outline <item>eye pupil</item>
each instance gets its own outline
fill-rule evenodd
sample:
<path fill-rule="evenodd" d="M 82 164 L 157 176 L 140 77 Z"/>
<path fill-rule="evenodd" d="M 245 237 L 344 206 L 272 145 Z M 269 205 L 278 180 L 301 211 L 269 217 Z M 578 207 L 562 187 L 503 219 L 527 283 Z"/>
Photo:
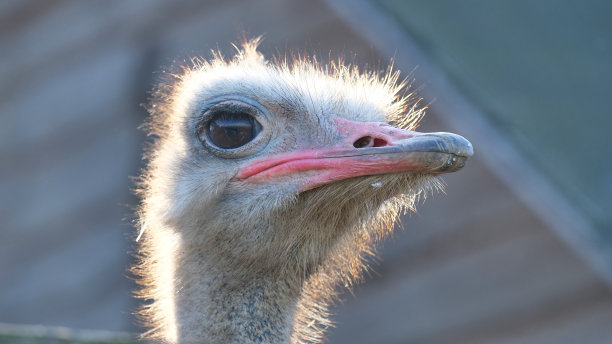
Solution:
<path fill-rule="evenodd" d="M 243 112 L 220 111 L 214 114 L 207 127 L 208 136 L 213 144 L 218 147 L 224 149 L 234 149 L 243 146 L 255 138 L 261 130 L 261 126 L 250 114 Z"/>

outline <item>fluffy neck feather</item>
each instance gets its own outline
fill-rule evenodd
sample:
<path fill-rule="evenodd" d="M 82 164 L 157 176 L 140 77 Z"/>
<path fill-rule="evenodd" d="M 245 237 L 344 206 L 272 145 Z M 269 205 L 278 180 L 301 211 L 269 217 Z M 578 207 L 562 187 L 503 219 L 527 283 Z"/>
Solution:
<path fill-rule="evenodd" d="M 198 248 L 190 245 L 182 245 L 183 250 L 175 272 L 176 281 L 180 281 L 180 289 L 175 291 L 175 305 L 178 343 L 289 343 L 293 320 L 302 286 L 294 279 L 288 278 L 289 274 L 278 274 L 242 269 L 228 269 L 218 262 L 207 258 Z"/>
<path fill-rule="evenodd" d="M 324 245 L 312 243 L 287 253 L 285 257 L 279 254 L 261 261 L 239 262 L 236 256 L 219 247 L 219 242 L 206 233 L 215 232 L 209 228 L 202 227 L 202 223 L 216 224 L 215 220 L 189 221 L 195 214 L 184 213 L 172 220 L 158 216 L 156 211 L 149 214 L 141 251 L 143 256 L 140 272 L 145 288 L 141 296 L 154 301 L 142 313 L 152 328 L 146 337 L 174 343 L 312 343 L 321 341 L 326 328 L 331 326 L 327 306 L 336 295 L 338 283 L 349 287 L 361 278 L 364 257 L 372 253 L 373 242 L 388 233 L 399 210 L 412 204 L 414 197 L 397 196 L 397 190 L 417 190 L 412 187 L 423 182 L 419 179 L 397 176 L 395 180 L 387 178 L 382 188 L 375 188 L 381 200 L 374 200 L 369 207 L 357 206 L 369 191 L 372 183 L 381 181 L 380 177 L 367 177 L 334 185 L 301 197 L 288 213 L 276 214 L 280 219 L 296 217 L 291 212 L 297 209 L 308 214 L 326 214 L 320 220 L 330 225 L 306 225 L 299 229 L 309 232 L 317 231 L 315 238 L 335 230 L 338 234 L 332 246 L 323 250 Z M 253 228 L 231 228 L 232 232 L 247 231 Z M 332 212 L 324 199 L 336 205 Z M 353 190 L 353 197 L 348 196 L 341 190 Z M 314 261 L 307 259 L 310 254 L 318 257 Z M 286 229 L 277 228 L 276 232 L 286 232 Z M 314 249 L 324 252 L 309 252 Z M 296 216 L 298 222 L 304 219 Z"/>

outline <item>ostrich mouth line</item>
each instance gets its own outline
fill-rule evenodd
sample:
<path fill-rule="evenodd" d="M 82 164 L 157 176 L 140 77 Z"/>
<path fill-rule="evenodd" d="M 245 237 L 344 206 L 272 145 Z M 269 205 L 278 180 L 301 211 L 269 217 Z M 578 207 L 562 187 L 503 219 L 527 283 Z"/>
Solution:
<path fill-rule="evenodd" d="M 307 178 L 304 188 L 306 190 L 335 181 L 361 176 L 403 172 L 409 172 L 435 174 L 454 172 L 462 168 L 469 157 L 473 155 L 473 148 L 469 141 L 459 135 L 448 133 L 426 133 L 394 141 L 384 146 L 376 147 L 354 148 L 337 147 L 318 150 L 307 150 L 274 156 L 263 160 L 257 161 L 239 170 L 236 177 L 243 180 L 264 181 L 279 176 L 289 175 L 309 171 L 315 171 L 315 175 Z"/>

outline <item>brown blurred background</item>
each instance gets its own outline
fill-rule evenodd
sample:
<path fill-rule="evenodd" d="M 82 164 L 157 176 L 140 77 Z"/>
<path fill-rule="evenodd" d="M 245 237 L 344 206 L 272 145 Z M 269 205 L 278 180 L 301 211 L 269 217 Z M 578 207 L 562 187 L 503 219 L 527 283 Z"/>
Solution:
<path fill-rule="evenodd" d="M 74 1 L 11 0 L 0 2 L 0 324 L 29 324 L 138 333 L 131 311 L 137 306 L 130 293 L 134 286 L 126 276 L 134 229 L 128 219 L 137 200 L 130 192 L 131 178 L 139 173 L 144 134 L 137 129 L 147 115 L 142 106 L 158 76 L 165 68 L 193 56 L 210 57 L 210 50 L 219 48 L 229 57 L 241 32 L 266 37 L 260 49 L 269 56 L 294 51 L 315 55 L 323 62 L 340 57 L 359 66 L 382 70 L 392 59 L 431 106 L 420 130 L 458 132 L 474 142 L 476 155 L 461 172 L 445 177 L 447 194 L 434 194 L 418 207 L 418 212 L 402 219 L 403 227 L 381 250 L 370 278 L 352 294 L 345 293 L 335 309 L 337 327 L 329 332 L 330 343 L 612 343 L 612 242 L 611 235 L 612 155 L 609 142 L 612 45 L 611 6 L 603 1 L 546 1 L 536 2 L 344 0 L 288 1 L 277 0 L 199 1 L 192 0 Z"/>

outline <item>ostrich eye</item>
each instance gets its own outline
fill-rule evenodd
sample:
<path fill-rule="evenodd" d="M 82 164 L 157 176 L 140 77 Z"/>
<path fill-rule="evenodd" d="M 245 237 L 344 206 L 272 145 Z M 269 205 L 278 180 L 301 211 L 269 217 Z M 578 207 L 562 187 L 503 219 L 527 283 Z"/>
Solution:
<path fill-rule="evenodd" d="M 223 149 L 233 149 L 238 148 L 246 144 L 255 138 L 262 129 L 261 124 L 252 116 L 245 112 L 220 111 L 215 113 L 206 128 L 208 132 L 208 136 L 211 142 L 216 146 Z"/>

